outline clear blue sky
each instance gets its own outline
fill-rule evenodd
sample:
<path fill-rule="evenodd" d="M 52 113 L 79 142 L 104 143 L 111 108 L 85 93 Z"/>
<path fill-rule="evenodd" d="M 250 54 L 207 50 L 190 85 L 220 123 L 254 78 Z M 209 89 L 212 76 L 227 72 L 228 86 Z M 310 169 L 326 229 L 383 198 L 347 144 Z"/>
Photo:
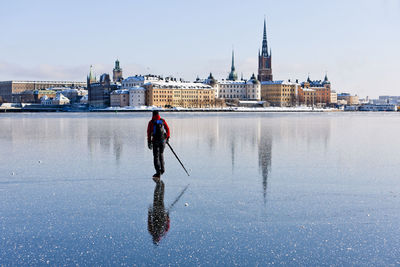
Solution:
<path fill-rule="evenodd" d="M 125 76 L 148 73 L 178 76 L 192 81 L 196 76 L 206 77 L 210 71 L 219 79 L 226 78 L 230 68 L 231 48 L 235 50 L 236 70 L 247 78 L 257 70 L 257 53 L 261 45 L 264 14 L 267 19 L 268 42 L 272 50 L 274 79 L 294 79 L 305 80 L 309 72 L 312 79 L 322 79 L 326 70 L 334 88 L 340 92 L 350 92 L 361 96 L 400 95 L 398 79 L 400 72 L 400 0 L 360 0 L 346 1 L 342 0 L 328 1 L 309 0 L 301 1 L 214 1 L 74 1 L 27 1 L 5 1 L 1 4 L 2 14 L 0 18 L 0 80 L 25 79 L 84 80 L 91 64 L 95 67 L 96 74 L 111 73 L 115 58 L 119 58 Z"/>

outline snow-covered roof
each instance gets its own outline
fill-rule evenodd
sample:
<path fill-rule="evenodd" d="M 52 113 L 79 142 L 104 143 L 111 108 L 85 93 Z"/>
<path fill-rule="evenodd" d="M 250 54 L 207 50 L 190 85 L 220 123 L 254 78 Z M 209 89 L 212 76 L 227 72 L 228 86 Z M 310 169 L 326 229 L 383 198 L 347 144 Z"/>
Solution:
<path fill-rule="evenodd" d="M 219 84 L 225 84 L 223 85 L 227 84 L 229 85 L 234 84 L 238 85 L 243 84 L 241 85 L 247 84 L 247 81 L 243 80 L 239 80 L 235 81 L 231 80 L 221 80 L 223 81 L 218 81 Z"/>
<path fill-rule="evenodd" d="M 70 100 L 66 97 L 61 93 L 57 93 L 56 98 L 55 96 L 54 100 Z"/>
<path fill-rule="evenodd" d="M 119 94 L 129 94 L 129 90 L 125 89 L 121 89 L 113 91 L 110 93 L 114 95 Z"/>
<path fill-rule="evenodd" d="M 64 93 L 71 93 L 78 92 L 78 89 L 74 89 L 68 88 L 64 90 L 61 91 Z"/>
<path fill-rule="evenodd" d="M 304 88 L 303 91 L 308 92 L 314 92 L 315 90 L 308 88 Z"/>
<path fill-rule="evenodd" d="M 130 82 L 142 82 L 152 80 L 156 81 L 160 80 L 160 78 L 159 76 L 151 75 L 143 75 L 145 76 L 140 75 L 138 76 L 132 76 L 128 77 L 122 81 L 123 83 Z"/>
<path fill-rule="evenodd" d="M 128 89 L 130 90 L 146 90 L 146 89 L 140 86 L 134 86 L 130 88 Z"/>
<path fill-rule="evenodd" d="M 175 81 L 153 81 L 145 84 L 148 85 L 152 85 L 157 88 L 157 87 L 162 88 L 168 88 L 187 89 L 211 89 L 213 88 L 209 85 L 208 85 L 201 83 L 185 82 Z"/>
<path fill-rule="evenodd" d="M 240 100 L 239 103 L 244 104 L 263 104 L 267 101 L 248 100 Z"/>
<path fill-rule="evenodd" d="M 282 80 L 278 80 L 274 81 L 262 81 L 261 84 L 264 85 L 282 84 L 283 85 L 296 85 L 297 83 L 290 82 Z"/>

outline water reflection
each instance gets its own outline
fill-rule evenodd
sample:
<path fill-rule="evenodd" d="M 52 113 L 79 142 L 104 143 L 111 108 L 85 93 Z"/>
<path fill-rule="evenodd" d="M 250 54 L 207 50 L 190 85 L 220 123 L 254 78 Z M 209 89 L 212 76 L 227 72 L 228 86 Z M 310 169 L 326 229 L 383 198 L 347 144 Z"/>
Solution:
<path fill-rule="evenodd" d="M 269 130 L 264 127 L 262 127 L 259 132 L 258 154 L 258 158 L 259 168 L 261 170 L 262 180 L 262 184 L 264 204 L 266 203 L 267 188 L 268 182 L 268 177 L 270 170 L 271 172 L 272 149 L 272 136 Z"/>
<path fill-rule="evenodd" d="M 169 230 L 170 226 L 170 222 L 169 211 L 165 209 L 164 200 L 164 196 L 165 188 L 164 181 L 158 180 L 155 187 L 154 192 L 153 206 L 150 206 L 148 210 L 148 230 L 152 237 L 152 240 L 154 244 L 158 245 L 162 238 L 166 235 Z"/>
<path fill-rule="evenodd" d="M 166 210 L 164 202 L 165 186 L 164 181 L 157 179 L 153 181 L 155 181 L 156 185 L 154 191 L 153 205 L 149 207 L 148 212 L 148 231 L 152 237 L 152 241 L 157 246 L 160 242 L 166 235 L 170 228 L 170 212 L 178 202 L 181 198 L 189 186 L 188 184 L 178 195 Z"/>

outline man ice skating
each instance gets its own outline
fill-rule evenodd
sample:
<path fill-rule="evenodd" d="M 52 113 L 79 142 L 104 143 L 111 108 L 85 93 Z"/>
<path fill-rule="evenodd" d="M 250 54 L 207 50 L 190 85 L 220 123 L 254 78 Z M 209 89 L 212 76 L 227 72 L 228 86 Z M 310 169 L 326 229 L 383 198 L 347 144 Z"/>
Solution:
<path fill-rule="evenodd" d="M 153 149 L 154 165 L 156 172 L 153 176 L 153 178 L 159 179 L 165 171 L 164 162 L 164 158 L 163 154 L 165 147 L 165 143 L 168 142 L 170 135 L 170 131 L 168 126 L 165 120 L 161 118 L 158 111 L 153 111 L 152 118 L 148 124 L 147 133 L 147 137 L 148 145 L 149 149 Z"/>

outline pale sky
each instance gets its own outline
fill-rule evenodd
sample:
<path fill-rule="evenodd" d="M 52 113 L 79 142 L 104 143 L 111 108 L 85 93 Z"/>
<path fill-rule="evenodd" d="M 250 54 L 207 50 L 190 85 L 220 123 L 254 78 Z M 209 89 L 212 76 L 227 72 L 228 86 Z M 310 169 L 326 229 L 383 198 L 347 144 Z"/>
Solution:
<path fill-rule="evenodd" d="M 311 79 L 323 79 L 326 71 L 334 89 L 339 92 L 349 92 L 361 96 L 400 95 L 400 86 L 397 82 L 400 71 L 400 0 L 347 0 L 323 1 L 313 0 L 297 1 L 293 0 L 271 1 L 192 1 L 188 0 L 176 1 L 74 1 L 44 1 L 0 0 L 1 11 L 0 22 L 0 80 L 71 80 L 84 81 L 92 63 L 98 75 L 106 72 L 111 74 L 115 59 L 119 59 L 125 77 L 148 73 L 173 76 L 193 80 L 198 76 L 205 79 L 211 71 L 217 79 L 226 78 L 230 69 L 232 46 L 235 51 L 236 70 L 246 78 L 257 71 L 257 53 L 261 46 L 264 15 L 267 20 L 268 45 L 271 49 L 274 80 L 298 79 L 303 82 L 310 72 Z"/>

